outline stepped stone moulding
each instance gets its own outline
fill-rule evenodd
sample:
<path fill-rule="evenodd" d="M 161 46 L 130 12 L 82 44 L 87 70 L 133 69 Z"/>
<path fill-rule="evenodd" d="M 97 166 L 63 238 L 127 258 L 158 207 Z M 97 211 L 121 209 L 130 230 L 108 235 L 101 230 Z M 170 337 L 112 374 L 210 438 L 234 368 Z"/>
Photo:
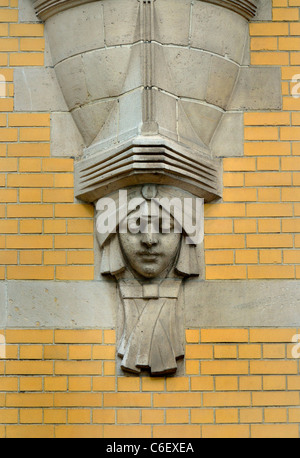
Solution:
<path fill-rule="evenodd" d="M 98 0 L 33 0 L 36 2 L 34 3 L 36 10 L 37 14 L 44 20 L 55 14 L 71 7 L 72 7 Z M 258 0 L 203 0 L 210 3 L 224 7 L 236 12 L 249 20 L 255 16 Z M 149 3 L 151 1 L 146 1 Z"/>
<path fill-rule="evenodd" d="M 221 176 L 221 158 L 223 149 L 236 151 L 236 131 L 242 128 L 241 118 L 242 110 L 247 107 L 247 92 L 250 99 L 250 108 L 266 104 L 267 98 L 273 109 L 278 106 L 278 99 L 273 103 L 276 90 L 266 89 L 265 103 L 254 82 L 262 76 L 259 70 L 248 75 L 249 66 L 245 65 L 249 39 L 248 20 L 254 17 L 259 0 L 206 0 L 35 0 L 34 4 L 37 14 L 45 23 L 56 75 L 70 112 L 83 138 L 85 145 L 81 159 L 76 165 L 75 193 L 78 198 L 92 202 L 122 187 L 144 183 L 175 185 L 209 202 L 222 195 Z M 262 73 L 266 81 L 271 76 L 271 68 Z"/>

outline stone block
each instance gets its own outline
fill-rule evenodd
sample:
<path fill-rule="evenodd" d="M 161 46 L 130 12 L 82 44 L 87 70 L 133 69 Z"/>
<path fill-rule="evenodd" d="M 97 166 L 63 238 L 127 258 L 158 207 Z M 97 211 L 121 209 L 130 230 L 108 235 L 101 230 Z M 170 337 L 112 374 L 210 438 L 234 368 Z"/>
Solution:
<path fill-rule="evenodd" d="M 143 96 L 143 92 L 141 88 L 123 95 L 119 100 L 119 115 L 118 124 L 119 128 L 118 133 L 118 138 L 120 142 L 125 141 L 132 137 L 133 135 L 137 135 L 140 127 L 142 123 L 142 114 Z"/>
<path fill-rule="evenodd" d="M 93 101 L 105 98 L 115 97 L 127 92 L 135 89 L 143 84 L 142 76 L 140 44 L 121 48 L 117 47 L 113 48 L 93 51 L 82 55 L 83 66 L 85 75 L 87 88 L 90 100 Z"/>
<path fill-rule="evenodd" d="M 206 98 L 205 99 L 207 103 L 214 105 L 225 110 L 226 110 L 237 80 L 239 73 L 239 66 L 231 62 L 216 56 L 212 55 L 211 57 L 209 77 L 207 89 Z"/>
<path fill-rule="evenodd" d="M 1 282 L 0 285 L 0 329 L 2 329 L 6 326 L 7 312 L 7 285 L 3 282 Z"/>
<path fill-rule="evenodd" d="M 256 14 L 252 20 L 255 21 L 271 21 L 272 19 L 272 0 L 262 0 L 258 2 L 257 10 Z"/>
<path fill-rule="evenodd" d="M 139 2 L 134 2 L 131 0 L 106 0 L 103 4 L 105 43 L 106 46 L 111 46 L 124 45 L 134 43 L 141 40 L 139 19 L 140 17 L 140 6 Z"/>
<path fill-rule="evenodd" d="M 165 44 L 173 44 L 185 46 L 189 46 L 190 22 L 191 3 L 190 0 L 165 0 L 161 1 L 158 1 L 154 10 L 154 39 L 160 43 Z"/>
<path fill-rule="evenodd" d="M 281 86 L 281 69 L 278 67 L 241 67 L 238 81 L 235 88 L 232 98 L 227 107 L 228 110 L 280 110 L 282 105 Z"/>
<path fill-rule="evenodd" d="M 154 79 L 154 84 L 160 88 L 169 92 L 177 91 L 173 94 L 179 97 L 186 97 L 201 100 L 205 100 L 206 93 L 209 82 L 209 77 L 211 65 L 211 56 L 207 53 L 196 50 L 190 50 L 186 48 L 168 47 L 164 47 L 163 54 L 167 69 L 164 65 L 160 68 L 162 57 L 160 57 L 160 62 L 156 65 Z"/>
<path fill-rule="evenodd" d="M 173 140 L 177 140 L 177 125 L 176 110 L 177 100 L 172 96 L 161 91 L 156 90 L 154 93 L 154 102 L 155 118 L 159 126 L 159 133 Z"/>
<path fill-rule="evenodd" d="M 89 102 L 89 96 L 86 82 L 85 71 L 81 56 L 76 56 L 70 58 L 63 62 L 55 66 L 55 72 L 57 76 L 58 83 L 62 90 L 67 104 L 70 110 L 71 110 L 85 104 Z"/>
<path fill-rule="evenodd" d="M 249 327 L 290 327 L 299 325 L 300 301 L 300 282 L 293 280 L 282 280 L 228 281 L 207 281 L 201 282 L 190 280 L 185 284 L 185 309 L 186 327 L 238 327 L 242 326 Z"/>
<path fill-rule="evenodd" d="M 15 111 L 36 112 L 42 111 L 46 112 L 57 111 L 68 111 L 68 109 L 55 75 L 53 68 L 36 67 L 34 68 L 16 68 L 14 72 L 15 91 L 14 104 Z"/>
<path fill-rule="evenodd" d="M 19 22 L 23 22 L 27 23 L 32 22 L 39 22 L 35 12 L 32 0 L 22 0 L 19 5 Z"/>
<path fill-rule="evenodd" d="M 194 3 L 192 11 L 191 42 L 191 46 L 202 50 L 210 51 L 238 63 L 242 62 L 246 37 L 248 34 L 248 21 L 242 17 L 224 8 L 200 1 Z"/>
<path fill-rule="evenodd" d="M 215 134 L 212 140 L 211 145 L 211 149 L 213 153 L 216 157 L 232 157 L 243 156 L 244 150 L 243 151 L 244 129 L 244 117 L 242 112 L 238 113 L 239 112 L 230 113 L 232 112 L 228 112 L 223 114 Z"/>
<path fill-rule="evenodd" d="M 75 7 L 62 12 L 52 17 L 47 21 L 46 26 L 54 65 L 72 56 L 85 52 L 104 47 L 104 30 L 102 2 L 90 2 L 83 7 Z"/>
<path fill-rule="evenodd" d="M 73 110 L 72 115 L 76 124 L 78 128 L 81 132 L 86 146 L 90 146 L 104 126 L 106 122 L 108 122 L 110 113 L 114 111 L 114 107 L 118 109 L 118 100 L 104 100 L 93 103 L 92 106 L 84 106 L 77 108 Z M 114 135 L 117 135 L 117 125 L 115 127 Z"/>
<path fill-rule="evenodd" d="M 184 284 L 185 308 L 185 324 L 186 328 L 211 327 L 295 327 L 299 326 L 300 300 L 300 282 L 293 280 L 284 280 L 222 281 L 207 281 L 189 280 Z M 5 327 L 35 328 L 39 322 L 39 327 L 60 328 L 114 328 L 116 324 L 116 317 L 117 297 L 116 286 L 114 281 L 104 281 L 82 282 L 10 281 L 0 284 L 1 303 L 0 314 L 0 326 Z"/>
<path fill-rule="evenodd" d="M 204 103 L 198 103 L 191 101 L 185 100 L 187 101 L 182 100 L 180 103 L 194 131 L 197 135 L 202 141 L 205 145 L 209 145 L 213 135 L 218 125 L 223 114 L 223 111 L 215 108 Z M 181 120 L 179 117 L 179 132 L 181 137 Z"/>
<path fill-rule="evenodd" d="M 73 119 L 70 113 L 60 113 L 56 112 L 51 115 L 51 156 L 61 157 L 65 156 L 70 157 L 77 157 L 81 155 L 84 144 L 83 145 L 83 140 Z"/>
<path fill-rule="evenodd" d="M 95 282 L 46 282 L 24 281 L 18 282 L 12 281 L 7 283 L 8 295 L 7 305 L 8 309 L 7 327 L 14 328 L 14 327 L 41 328 L 45 327 L 52 328 L 111 328 L 115 326 L 115 304 L 117 303 L 116 288 L 115 283 L 101 281 Z"/>

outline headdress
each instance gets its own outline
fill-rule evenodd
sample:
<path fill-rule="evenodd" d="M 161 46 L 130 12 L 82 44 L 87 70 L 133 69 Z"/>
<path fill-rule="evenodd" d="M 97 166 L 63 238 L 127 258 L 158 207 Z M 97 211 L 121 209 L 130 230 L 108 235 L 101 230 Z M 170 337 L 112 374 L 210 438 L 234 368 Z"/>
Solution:
<path fill-rule="evenodd" d="M 118 239 L 117 234 L 120 224 L 122 224 L 129 214 L 150 200 L 154 205 L 162 207 L 164 211 L 170 214 L 182 228 L 182 240 L 179 254 L 175 269 L 177 273 L 183 276 L 188 276 L 199 275 L 199 269 L 197 257 L 196 245 L 202 242 L 203 238 L 203 225 L 197 225 L 197 218 L 201 221 L 203 216 L 195 210 L 203 212 L 203 199 L 196 198 L 190 194 L 179 189 L 173 188 L 166 186 L 145 185 L 143 186 L 137 186 L 126 191 L 126 196 L 120 192 L 115 193 L 104 199 L 100 199 L 96 205 L 96 230 L 98 242 L 102 250 L 101 274 L 117 275 L 125 269 L 125 263 Z M 98 219 L 104 216 L 105 221 L 109 220 L 114 223 L 105 225 L 111 229 L 103 233 L 97 226 Z M 103 216 L 103 207 L 113 201 L 112 211 L 106 210 Z M 191 229 L 198 226 L 201 227 L 201 234 L 197 233 L 197 238 Z M 134 205 L 129 205 L 131 201 Z"/>

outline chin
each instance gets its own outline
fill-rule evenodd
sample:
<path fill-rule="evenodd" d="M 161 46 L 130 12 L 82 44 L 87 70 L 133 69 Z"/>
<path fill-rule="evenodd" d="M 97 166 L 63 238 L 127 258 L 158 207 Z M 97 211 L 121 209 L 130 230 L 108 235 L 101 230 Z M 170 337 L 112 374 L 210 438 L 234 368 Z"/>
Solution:
<path fill-rule="evenodd" d="M 146 271 L 141 271 L 140 274 L 146 278 L 155 278 L 160 275 L 159 274 L 159 273 L 151 271 L 152 272 Z"/>
<path fill-rule="evenodd" d="M 139 273 L 146 278 L 155 278 L 159 276 L 161 272 L 161 271 L 150 267 L 149 268 L 141 269 L 139 269 Z"/>

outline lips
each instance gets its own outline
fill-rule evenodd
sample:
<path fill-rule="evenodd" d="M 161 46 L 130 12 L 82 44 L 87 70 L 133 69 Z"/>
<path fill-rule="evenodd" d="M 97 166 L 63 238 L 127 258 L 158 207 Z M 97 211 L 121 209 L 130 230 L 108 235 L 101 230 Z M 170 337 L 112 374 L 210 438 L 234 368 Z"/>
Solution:
<path fill-rule="evenodd" d="M 156 261 L 159 256 L 161 256 L 161 254 L 156 252 L 152 252 L 144 251 L 143 252 L 139 252 L 137 253 L 139 257 L 140 257 L 144 260 L 150 262 Z"/>

